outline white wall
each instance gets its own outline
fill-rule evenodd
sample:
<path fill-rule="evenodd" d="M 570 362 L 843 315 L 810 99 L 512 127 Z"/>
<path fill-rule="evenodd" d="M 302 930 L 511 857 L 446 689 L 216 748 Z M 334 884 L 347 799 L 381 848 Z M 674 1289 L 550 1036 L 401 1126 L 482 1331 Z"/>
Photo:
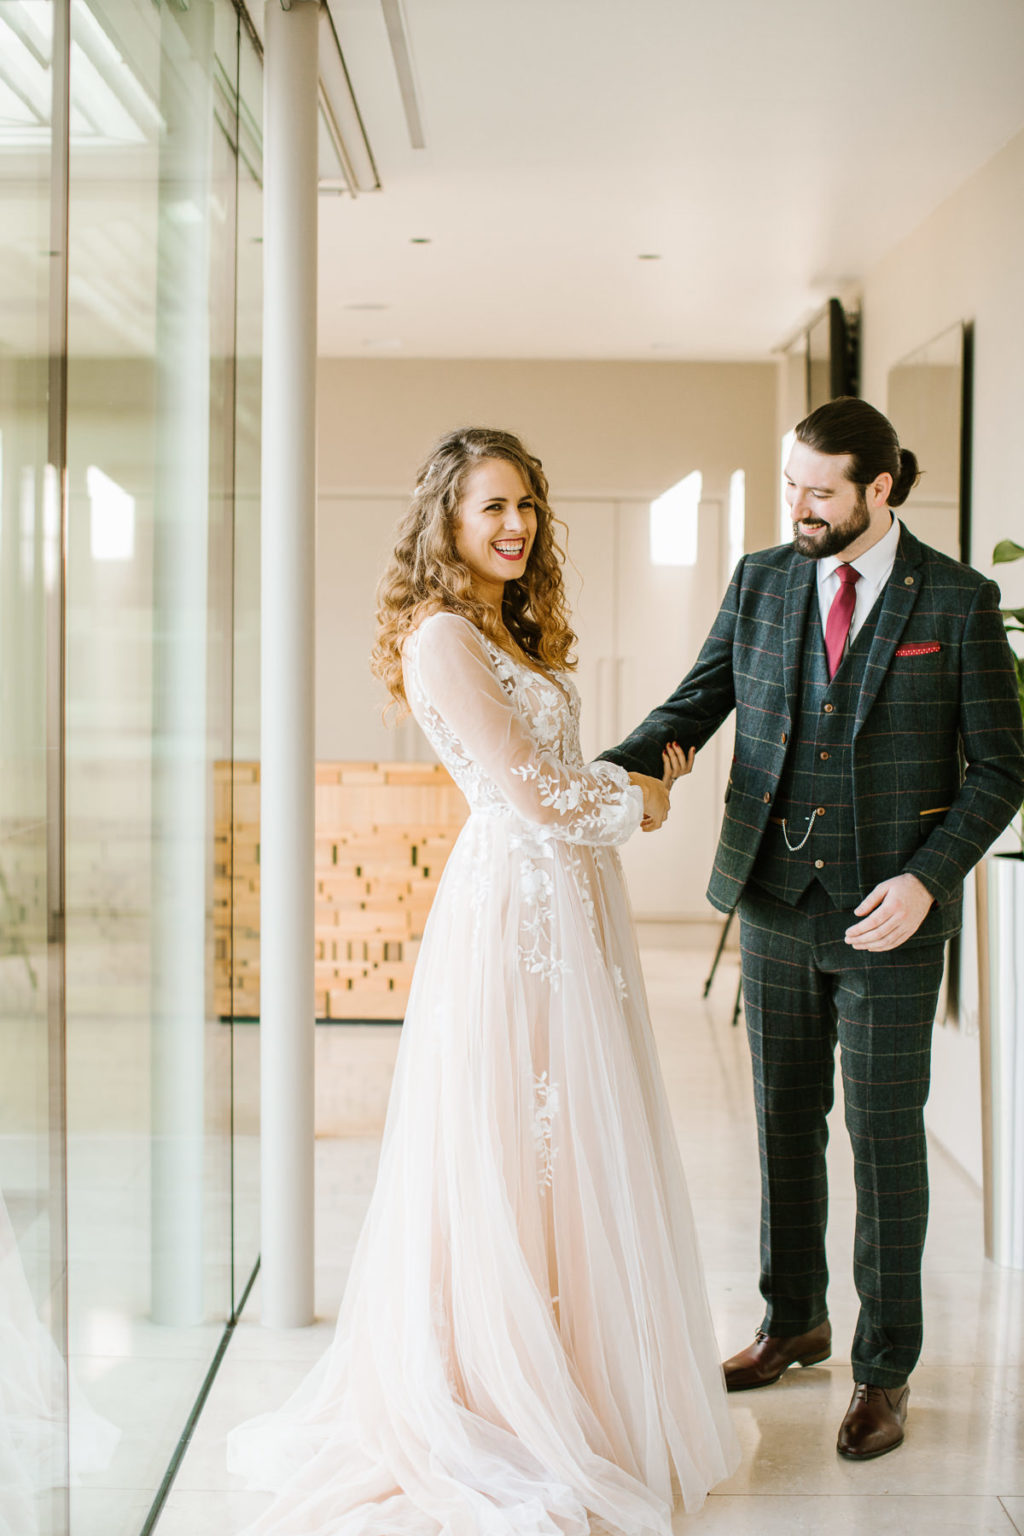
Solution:
<path fill-rule="evenodd" d="M 738 468 L 746 472 L 749 548 L 774 540 L 775 369 L 773 364 L 689 364 L 349 361 L 321 361 L 317 624 L 317 752 L 320 759 L 428 756 L 414 724 L 387 731 L 380 722 L 384 694 L 367 669 L 374 628 L 374 590 L 418 464 L 442 432 L 464 424 L 500 426 L 518 432 L 543 459 L 552 487 L 553 506 L 569 528 L 567 577 L 579 639 L 584 746 L 591 751 L 612 744 L 669 692 L 695 657 L 711 623 L 728 579 L 725 523 L 730 475 Z M 671 824 L 658 838 L 637 838 L 624 855 L 637 912 L 651 918 L 717 919 L 703 897 L 720 817 L 726 731 L 703 755 L 691 781 L 676 790 Z M 649 501 L 695 468 L 704 476 L 699 563 L 693 570 L 651 568 L 646 542 Z M 618 701 L 609 701 L 609 657 L 620 656 Z"/>
<path fill-rule="evenodd" d="M 1020 271 L 1024 246 L 1024 134 L 1009 143 L 866 276 L 863 285 L 863 330 L 862 395 L 885 410 L 888 371 L 896 362 L 961 319 L 975 322 L 974 420 L 972 490 L 973 564 L 1000 580 L 1006 605 L 1024 605 L 1024 562 L 995 569 L 990 562 L 992 548 L 1002 537 L 1024 542 L 1024 504 L 1020 467 L 1021 422 L 1024 415 L 1024 284 Z M 942 1025 L 935 1032 L 932 1092 L 928 1111 L 929 1127 L 973 1178 L 981 1180 L 980 1076 L 977 1034 Z M 915 526 L 926 540 L 928 530 Z"/>

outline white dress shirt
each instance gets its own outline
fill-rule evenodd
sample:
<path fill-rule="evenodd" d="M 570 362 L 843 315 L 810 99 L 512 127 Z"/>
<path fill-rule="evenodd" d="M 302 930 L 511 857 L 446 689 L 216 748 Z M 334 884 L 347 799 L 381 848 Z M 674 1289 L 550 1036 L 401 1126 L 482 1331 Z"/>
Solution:
<path fill-rule="evenodd" d="M 901 528 L 899 520 L 893 514 L 891 527 L 880 540 L 862 555 L 849 563 L 859 572 L 860 580 L 854 585 L 855 605 L 847 645 L 853 642 L 892 572 L 898 547 Z M 831 556 L 818 560 L 817 577 L 818 597 L 823 635 L 826 628 L 829 611 L 833 600 L 840 587 L 837 568 L 842 561 L 839 557 Z"/>

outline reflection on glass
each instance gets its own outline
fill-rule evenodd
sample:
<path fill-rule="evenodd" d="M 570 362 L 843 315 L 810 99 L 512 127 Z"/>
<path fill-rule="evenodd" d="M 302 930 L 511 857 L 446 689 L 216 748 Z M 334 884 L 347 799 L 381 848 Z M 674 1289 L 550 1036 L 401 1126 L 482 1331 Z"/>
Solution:
<path fill-rule="evenodd" d="M 135 499 L 94 464 L 86 469 L 86 484 L 90 507 L 90 550 L 93 560 L 132 560 L 134 553 L 135 531 Z"/>

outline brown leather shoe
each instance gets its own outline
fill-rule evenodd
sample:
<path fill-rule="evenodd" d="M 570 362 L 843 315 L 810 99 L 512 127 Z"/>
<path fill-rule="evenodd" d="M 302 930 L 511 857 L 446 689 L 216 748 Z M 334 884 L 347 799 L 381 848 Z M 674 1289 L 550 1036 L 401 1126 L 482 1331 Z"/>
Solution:
<path fill-rule="evenodd" d="M 827 1360 L 831 1353 L 831 1325 L 827 1320 L 812 1331 L 796 1336 L 769 1336 L 759 1329 L 753 1344 L 724 1362 L 726 1390 L 732 1392 L 763 1387 L 778 1381 L 787 1368 L 796 1362 L 805 1367 Z"/>
<path fill-rule="evenodd" d="M 862 1460 L 871 1459 L 887 1453 L 902 1443 L 909 1399 L 909 1385 L 888 1389 L 864 1383 L 857 1383 L 847 1412 L 840 1427 L 837 1443 L 837 1451 L 847 1458 Z"/>

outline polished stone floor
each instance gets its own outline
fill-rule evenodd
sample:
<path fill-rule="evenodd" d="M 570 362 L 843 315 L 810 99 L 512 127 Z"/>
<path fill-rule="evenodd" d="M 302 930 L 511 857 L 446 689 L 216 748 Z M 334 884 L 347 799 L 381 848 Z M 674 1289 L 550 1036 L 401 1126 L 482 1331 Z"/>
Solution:
<path fill-rule="evenodd" d="M 850 1275 L 853 1213 L 852 1171 L 839 1104 L 832 1120 L 830 1257 L 836 1353 L 828 1365 L 790 1373 L 774 1388 L 733 1398 L 732 1409 L 744 1454 L 737 1475 L 715 1489 L 701 1513 L 677 1520 L 677 1531 L 705 1536 L 819 1536 L 948 1536 L 1008 1536 L 1024 1532 L 1024 1274 L 998 1270 L 983 1260 L 980 1192 L 940 1148 L 932 1146 L 932 1221 L 926 1256 L 926 1350 L 913 1382 L 906 1444 L 893 1454 L 860 1466 L 837 1457 L 834 1436 L 850 1395 L 849 1345 L 857 1306 Z M 746 1343 L 760 1319 L 757 1286 L 757 1171 L 748 1055 L 743 1030 L 730 1028 L 736 962 L 726 962 L 708 1004 L 699 998 L 707 957 L 690 951 L 648 950 L 645 966 L 661 1056 L 699 1227 L 713 1312 L 723 1353 Z M 224 1436 L 234 1422 L 279 1402 L 328 1343 L 348 1263 L 373 1178 L 377 1145 L 371 1136 L 324 1139 L 318 1146 L 317 1326 L 289 1334 L 260 1327 L 258 1290 L 238 1327 L 158 1527 L 158 1536 L 229 1536 L 266 1505 L 265 1497 L 241 1493 L 224 1472 Z"/>

